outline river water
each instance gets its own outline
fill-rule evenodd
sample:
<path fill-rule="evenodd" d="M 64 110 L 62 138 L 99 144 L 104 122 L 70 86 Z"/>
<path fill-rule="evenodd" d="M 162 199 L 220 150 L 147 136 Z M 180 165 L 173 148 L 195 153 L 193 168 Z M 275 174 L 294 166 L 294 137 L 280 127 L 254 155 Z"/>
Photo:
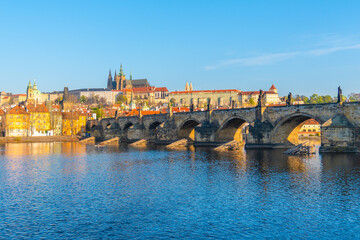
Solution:
<path fill-rule="evenodd" d="M 75 143 L 35 143 L 31 144 L 9 144 L 0 146 L 0 238 L 44 239 L 165 239 L 169 238 L 190 239 L 264 239 L 268 238 L 335 239 L 360 239 L 360 156 L 356 154 L 319 154 L 309 157 L 299 157 L 283 155 L 281 150 L 250 150 L 238 152 L 218 153 L 209 148 L 169 151 L 159 147 L 138 149 L 125 146 L 115 147 L 104 147 L 86 146 Z"/>

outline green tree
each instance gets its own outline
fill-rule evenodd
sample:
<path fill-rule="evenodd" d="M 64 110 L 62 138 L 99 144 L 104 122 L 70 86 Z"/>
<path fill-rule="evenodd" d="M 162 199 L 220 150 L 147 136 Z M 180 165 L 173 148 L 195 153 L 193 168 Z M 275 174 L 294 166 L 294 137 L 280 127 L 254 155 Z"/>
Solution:
<path fill-rule="evenodd" d="M 118 104 L 122 104 L 122 103 L 126 104 L 127 102 L 127 98 L 126 97 L 122 95 L 118 95 L 116 99 L 116 101 Z"/>
<path fill-rule="evenodd" d="M 102 119 L 104 114 L 102 109 L 98 108 L 94 111 L 96 114 L 97 119 Z"/>
<path fill-rule="evenodd" d="M 173 98 L 171 98 L 170 101 L 170 106 L 175 106 L 176 100 Z"/>
<path fill-rule="evenodd" d="M 87 102 L 87 98 L 83 95 L 82 95 L 79 100 L 80 103 L 84 103 Z"/>
<path fill-rule="evenodd" d="M 255 100 L 252 98 L 250 98 L 249 101 L 250 105 L 253 105 L 251 106 L 255 105 Z"/>
<path fill-rule="evenodd" d="M 310 102 L 309 98 L 305 96 L 302 96 L 302 102 L 303 100 L 305 104 L 309 104 Z"/>
<path fill-rule="evenodd" d="M 319 102 L 317 102 L 318 100 L 319 95 L 318 94 L 314 94 L 310 96 L 310 101 L 308 101 L 312 104 L 315 104 Z"/>
<path fill-rule="evenodd" d="M 318 96 L 317 101 L 316 103 L 320 103 L 318 104 L 324 103 L 324 100 L 322 96 Z"/>
<path fill-rule="evenodd" d="M 329 95 L 327 95 L 323 97 L 324 102 L 327 103 L 331 103 L 333 101 L 331 96 Z"/>
<path fill-rule="evenodd" d="M 64 99 L 62 97 L 58 97 L 55 101 L 56 104 L 58 104 Z"/>

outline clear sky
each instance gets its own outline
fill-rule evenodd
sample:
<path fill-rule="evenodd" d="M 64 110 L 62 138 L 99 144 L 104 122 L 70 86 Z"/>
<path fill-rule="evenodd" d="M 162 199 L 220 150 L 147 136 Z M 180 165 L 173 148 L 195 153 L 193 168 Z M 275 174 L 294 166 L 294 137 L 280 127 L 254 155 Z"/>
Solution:
<path fill-rule="evenodd" d="M 290 91 L 294 94 L 310 95 L 314 93 L 336 95 L 337 87 L 341 85 L 345 94 L 360 91 L 360 1 L 313 1 L 300 0 L 268 1 L 245 0 L 225 1 L 185 1 L 172 1 L 168 0 L 144 1 L 129 0 L 125 1 L 23 1 L 0 1 L 0 90 L 16 93 L 24 93 L 29 80 L 36 79 L 38 87 L 41 91 L 62 90 L 65 85 L 72 89 L 78 88 L 105 87 L 109 68 L 118 72 L 121 62 L 127 76 L 132 72 L 134 78 L 147 78 L 152 85 L 168 87 L 170 91 L 184 89 L 186 81 L 192 82 L 195 89 L 232 89 L 249 90 L 268 89 L 273 83 L 278 88 L 280 95 L 286 95 Z"/>

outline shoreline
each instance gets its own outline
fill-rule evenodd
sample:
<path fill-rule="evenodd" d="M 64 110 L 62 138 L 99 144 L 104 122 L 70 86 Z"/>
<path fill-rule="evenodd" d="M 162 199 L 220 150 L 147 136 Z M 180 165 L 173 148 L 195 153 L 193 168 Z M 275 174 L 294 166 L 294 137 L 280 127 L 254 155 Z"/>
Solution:
<path fill-rule="evenodd" d="M 0 144 L 13 143 L 33 143 L 52 142 L 79 142 L 79 140 L 78 136 L 35 136 L 33 137 L 0 137 Z"/>

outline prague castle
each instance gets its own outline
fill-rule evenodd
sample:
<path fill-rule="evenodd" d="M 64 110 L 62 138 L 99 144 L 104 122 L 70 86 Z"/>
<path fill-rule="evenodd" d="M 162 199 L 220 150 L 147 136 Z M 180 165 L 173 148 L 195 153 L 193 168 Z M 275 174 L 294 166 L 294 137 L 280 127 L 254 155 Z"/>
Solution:
<path fill-rule="evenodd" d="M 126 79 L 126 77 L 124 73 L 123 74 L 122 64 L 120 67 L 120 73 L 117 75 L 115 70 L 114 78 L 112 78 L 111 71 L 110 69 L 108 78 L 107 87 L 108 90 L 119 90 L 137 88 L 150 87 L 150 85 L 147 79 L 137 79 L 133 80 L 131 73 L 130 75 L 130 79 Z"/>

